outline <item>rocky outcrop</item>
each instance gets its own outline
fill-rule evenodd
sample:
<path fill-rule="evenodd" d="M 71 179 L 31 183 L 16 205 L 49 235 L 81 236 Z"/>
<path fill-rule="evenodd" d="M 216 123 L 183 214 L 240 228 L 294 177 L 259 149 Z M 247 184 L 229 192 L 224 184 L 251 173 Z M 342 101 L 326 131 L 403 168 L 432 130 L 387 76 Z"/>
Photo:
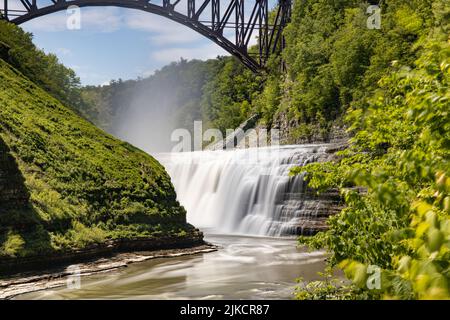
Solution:
<path fill-rule="evenodd" d="M 304 194 L 299 194 L 298 197 L 302 199 L 301 205 L 294 208 L 302 213 L 290 230 L 292 235 L 313 235 L 321 231 L 325 231 L 327 228 L 327 221 L 330 216 L 337 214 L 343 209 L 343 203 L 338 191 L 334 190 L 318 195 L 310 189 L 307 189 Z"/>
<path fill-rule="evenodd" d="M 311 125 L 303 132 L 299 132 L 300 125 L 297 120 L 289 119 L 286 113 L 280 113 L 276 118 L 271 128 L 278 130 L 276 143 L 283 145 L 306 144 L 331 143 L 335 143 L 339 145 L 345 144 L 349 140 L 349 135 L 346 131 L 346 126 L 339 124 L 335 124 L 326 130 L 318 125 Z M 265 126 L 258 123 L 260 119 L 260 115 L 254 115 L 245 121 L 231 134 L 227 136 L 222 140 L 218 141 L 206 146 L 203 150 L 208 150 L 212 151 L 226 149 L 230 150 L 234 148 L 239 149 L 251 147 L 262 147 L 273 144 L 271 140 L 271 130 Z"/>
<path fill-rule="evenodd" d="M 296 144 L 319 143 L 334 143 L 348 140 L 349 135 L 346 131 L 346 127 L 343 125 L 337 122 L 329 128 L 323 128 L 319 125 L 310 124 L 308 125 L 301 124 L 298 120 L 290 118 L 286 112 L 281 112 L 276 117 L 272 126 L 280 131 L 280 140 L 282 144 Z"/>
<path fill-rule="evenodd" d="M 178 257 L 187 255 L 200 254 L 212 252 L 218 249 L 216 246 L 209 244 L 202 244 L 193 247 L 174 249 L 167 249 L 126 253 L 118 253 L 111 256 L 106 259 L 103 257 L 99 257 L 75 265 L 54 267 L 41 271 L 36 271 L 21 273 L 6 279 L 0 279 L 0 299 L 9 299 L 21 294 L 37 291 L 55 288 L 67 285 L 67 281 L 73 278 L 74 274 L 81 277 L 101 273 L 110 272 L 127 267 L 131 264 L 146 261 L 152 259 Z"/>
<path fill-rule="evenodd" d="M 184 236 L 168 236 L 155 238 L 125 239 L 109 240 L 103 243 L 91 245 L 82 249 L 65 252 L 46 254 L 45 256 L 21 257 L 2 258 L 0 261 L 0 274 L 9 275 L 28 270 L 43 270 L 60 266 L 66 266 L 72 263 L 79 263 L 101 258 L 110 257 L 114 256 L 120 253 L 131 252 L 157 251 L 160 250 L 180 250 L 205 245 L 203 238 L 203 233 L 197 229 L 193 229 L 191 233 Z"/>
<path fill-rule="evenodd" d="M 205 147 L 204 150 L 210 150 L 210 151 L 227 149 L 240 148 L 246 148 L 246 139 L 254 139 L 254 132 L 247 132 L 247 130 L 255 128 L 256 124 L 259 119 L 259 115 L 253 115 L 248 119 L 241 124 L 232 134 L 227 136 L 222 140 L 213 143 Z"/>
<path fill-rule="evenodd" d="M 318 193 L 314 190 L 308 187 L 307 182 L 301 177 L 302 185 L 296 193 L 287 193 L 281 203 L 282 207 L 280 221 L 286 220 L 290 222 L 285 229 L 285 232 L 292 235 L 313 235 L 318 232 L 327 230 L 327 221 L 330 216 L 337 214 L 344 208 L 344 203 L 338 189 L 331 189 L 326 192 Z M 346 140 L 327 145 L 326 149 L 322 152 L 318 152 L 311 162 L 305 163 L 320 162 L 328 162 L 336 159 L 336 152 L 344 149 L 347 145 Z"/>
<path fill-rule="evenodd" d="M 327 229 L 327 221 L 329 217 L 338 213 L 343 209 L 344 205 L 338 190 L 331 190 L 320 194 L 308 187 L 302 176 L 296 181 L 301 181 L 301 186 L 288 185 L 284 193 L 277 198 L 274 228 L 281 231 L 281 235 L 311 235 Z M 291 134 L 295 124 L 285 120 L 278 120 L 280 139 L 280 144 L 317 144 L 317 148 L 313 148 L 313 152 L 307 155 L 303 154 L 297 155 L 293 154 L 290 159 L 284 159 L 287 163 L 300 166 L 315 162 L 329 162 L 337 159 L 336 153 L 347 148 L 348 136 L 343 127 L 336 125 L 331 128 L 326 137 L 316 134 L 307 139 L 298 139 L 293 143 Z M 254 116 L 249 119 L 238 128 L 242 131 L 246 131 L 247 135 L 239 136 L 234 134 L 206 149 L 210 150 L 221 150 L 225 144 L 230 149 L 246 148 L 257 146 L 260 140 L 259 134 L 264 127 L 257 123 L 258 118 Z"/>

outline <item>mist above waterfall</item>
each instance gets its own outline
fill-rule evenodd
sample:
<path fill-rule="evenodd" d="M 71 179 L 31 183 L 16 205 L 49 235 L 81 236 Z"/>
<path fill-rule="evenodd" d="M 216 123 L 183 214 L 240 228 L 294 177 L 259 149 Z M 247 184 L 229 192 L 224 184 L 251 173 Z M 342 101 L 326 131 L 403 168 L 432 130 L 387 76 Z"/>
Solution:
<path fill-rule="evenodd" d="M 98 125 L 112 134 L 135 145 L 152 154 L 159 152 L 165 152 L 170 151 L 175 143 L 171 141 L 171 134 L 175 129 L 182 128 L 192 131 L 194 120 L 202 120 L 201 103 L 203 86 L 213 69 L 208 68 L 208 61 L 191 60 L 187 61 L 182 59 L 156 71 L 152 76 L 144 79 L 111 81 L 108 85 L 97 87 L 85 87 L 83 93 L 86 100 L 92 108 L 84 111 L 85 115 Z"/>
<path fill-rule="evenodd" d="M 171 88 L 176 86 L 176 79 L 164 83 L 145 80 L 141 83 L 137 83 L 135 87 L 131 90 L 128 99 L 127 104 L 121 108 L 113 123 L 112 132 L 119 137 L 151 153 L 158 152 L 169 151 L 171 146 L 170 137 L 171 132 L 177 127 L 177 122 L 175 118 L 179 103 L 176 98 L 171 92 Z"/>

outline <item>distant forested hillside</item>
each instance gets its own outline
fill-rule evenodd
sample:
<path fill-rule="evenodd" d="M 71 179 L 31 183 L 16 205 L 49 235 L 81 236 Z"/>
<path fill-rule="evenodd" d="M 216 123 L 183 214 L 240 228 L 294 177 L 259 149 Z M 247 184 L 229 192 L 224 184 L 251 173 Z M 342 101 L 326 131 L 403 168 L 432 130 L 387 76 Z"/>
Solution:
<path fill-rule="evenodd" d="M 163 140 L 168 141 L 173 128 L 192 128 L 194 120 L 203 120 L 205 129 L 212 127 L 222 129 L 235 128 L 243 121 L 253 115 L 260 115 L 260 125 L 280 128 L 285 142 L 291 143 L 309 141 L 328 140 L 331 126 L 343 125 L 341 118 L 349 108 L 364 108 L 365 101 L 377 87 L 380 79 L 393 70 L 393 62 L 409 65 L 415 60 L 418 48 L 413 45 L 423 32 L 430 27 L 431 4 L 435 1 L 421 1 L 391 0 L 383 2 L 382 29 L 372 30 L 367 28 L 367 2 L 358 0 L 333 1 L 329 0 L 308 1 L 294 1 L 292 20 L 285 31 L 286 49 L 281 56 L 275 55 L 271 57 L 266 71 L 254 75 L 233 58 L 225 57 L 204 61 L 179 61 L 162 68 L 149 78 L 129 81 L 114 81 L 108 86 L 83 88 L 83 96 L 92 109 L 82 111 L 91 120 L 111 132 L 127 139 L 145 134 L 146 127 L 159 128 Z M 287 72 L 281 72 L 280 63 L 283 58 Z M 140 145 L 145 146 L 145 140 Z"/>
<path fill-rule="evenodd" d="M 147 150 L 156 151 L 169 151 L 171 146 L 170 137 L 173 130 L 177 128 L 193 129 L 194 120 L 202 120 L 206 129 L 212 127 L 223 129 L 235 128 L 251 114 L 251 102 L 262 86 L 262 80 L 258 78 L 231 57 L 220 57 L 206 61 L 197 60 L 187 61 L 182 59 L 164 67 L 153 75 L 144 79 L 111 81 L 109 85 L 103 86 L 91 86 L 83 88 L 82 94 L 84 103 L 83 108 L 79 109 L 86 117 L 109 132 L 124 139 L 136 143 Z"/>

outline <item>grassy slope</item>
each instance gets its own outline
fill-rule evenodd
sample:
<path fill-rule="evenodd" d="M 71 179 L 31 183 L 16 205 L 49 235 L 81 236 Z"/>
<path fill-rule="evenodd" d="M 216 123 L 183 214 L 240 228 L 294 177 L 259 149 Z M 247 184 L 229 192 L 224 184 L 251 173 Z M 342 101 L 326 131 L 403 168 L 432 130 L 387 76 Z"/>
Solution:
<path fill-rule="evenodd" d="M 194 233 L 194 228 L 186 223 L 184 208 L 179 205 L 169 177 L 162 166 L 152 157 L 126 143 L 122 142 L 103 132 L 49 95 L 0 58 L 0 142 L 7 145 L 24 177 L 24 183 L 30 195 L 29 203 L 23 208 L 0 206 L 0 258 L 38 255 L 50 252 L 68 251 L 85 247 L 93 243 L 100 243 L 107 239 L 157 238 L 161 236 L 179 236 L 187 238 Z"/>

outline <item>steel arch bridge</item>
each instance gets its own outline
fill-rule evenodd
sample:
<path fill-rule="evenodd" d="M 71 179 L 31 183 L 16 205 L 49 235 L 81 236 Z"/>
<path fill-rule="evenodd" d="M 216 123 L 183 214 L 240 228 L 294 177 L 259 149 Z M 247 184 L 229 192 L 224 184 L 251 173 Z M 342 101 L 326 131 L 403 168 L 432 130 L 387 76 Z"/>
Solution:
<path fill-rule="evenodd" d="M 274 11 L 274 17 L 269 18 L 269 0 L 0 0 L 0 17 L 18 25 L 38 17 L 67 9 L 72 6 L 82 7 L 95 6 L 113 6 L 140 10 L 162 16 L 184 25 L 208 38 L 236 57 L 246 66 L 256 73 L 264 67 L 269 56 L 284 47 L 284 40 L 282 34 L 283 29 L 290 19 L 291 7 L 291 0 L 278 0 L 278 4 Z M 257 38 L 257 44 L 258 50 L 254 52 L 249 52 L 250 40 Z"/>

